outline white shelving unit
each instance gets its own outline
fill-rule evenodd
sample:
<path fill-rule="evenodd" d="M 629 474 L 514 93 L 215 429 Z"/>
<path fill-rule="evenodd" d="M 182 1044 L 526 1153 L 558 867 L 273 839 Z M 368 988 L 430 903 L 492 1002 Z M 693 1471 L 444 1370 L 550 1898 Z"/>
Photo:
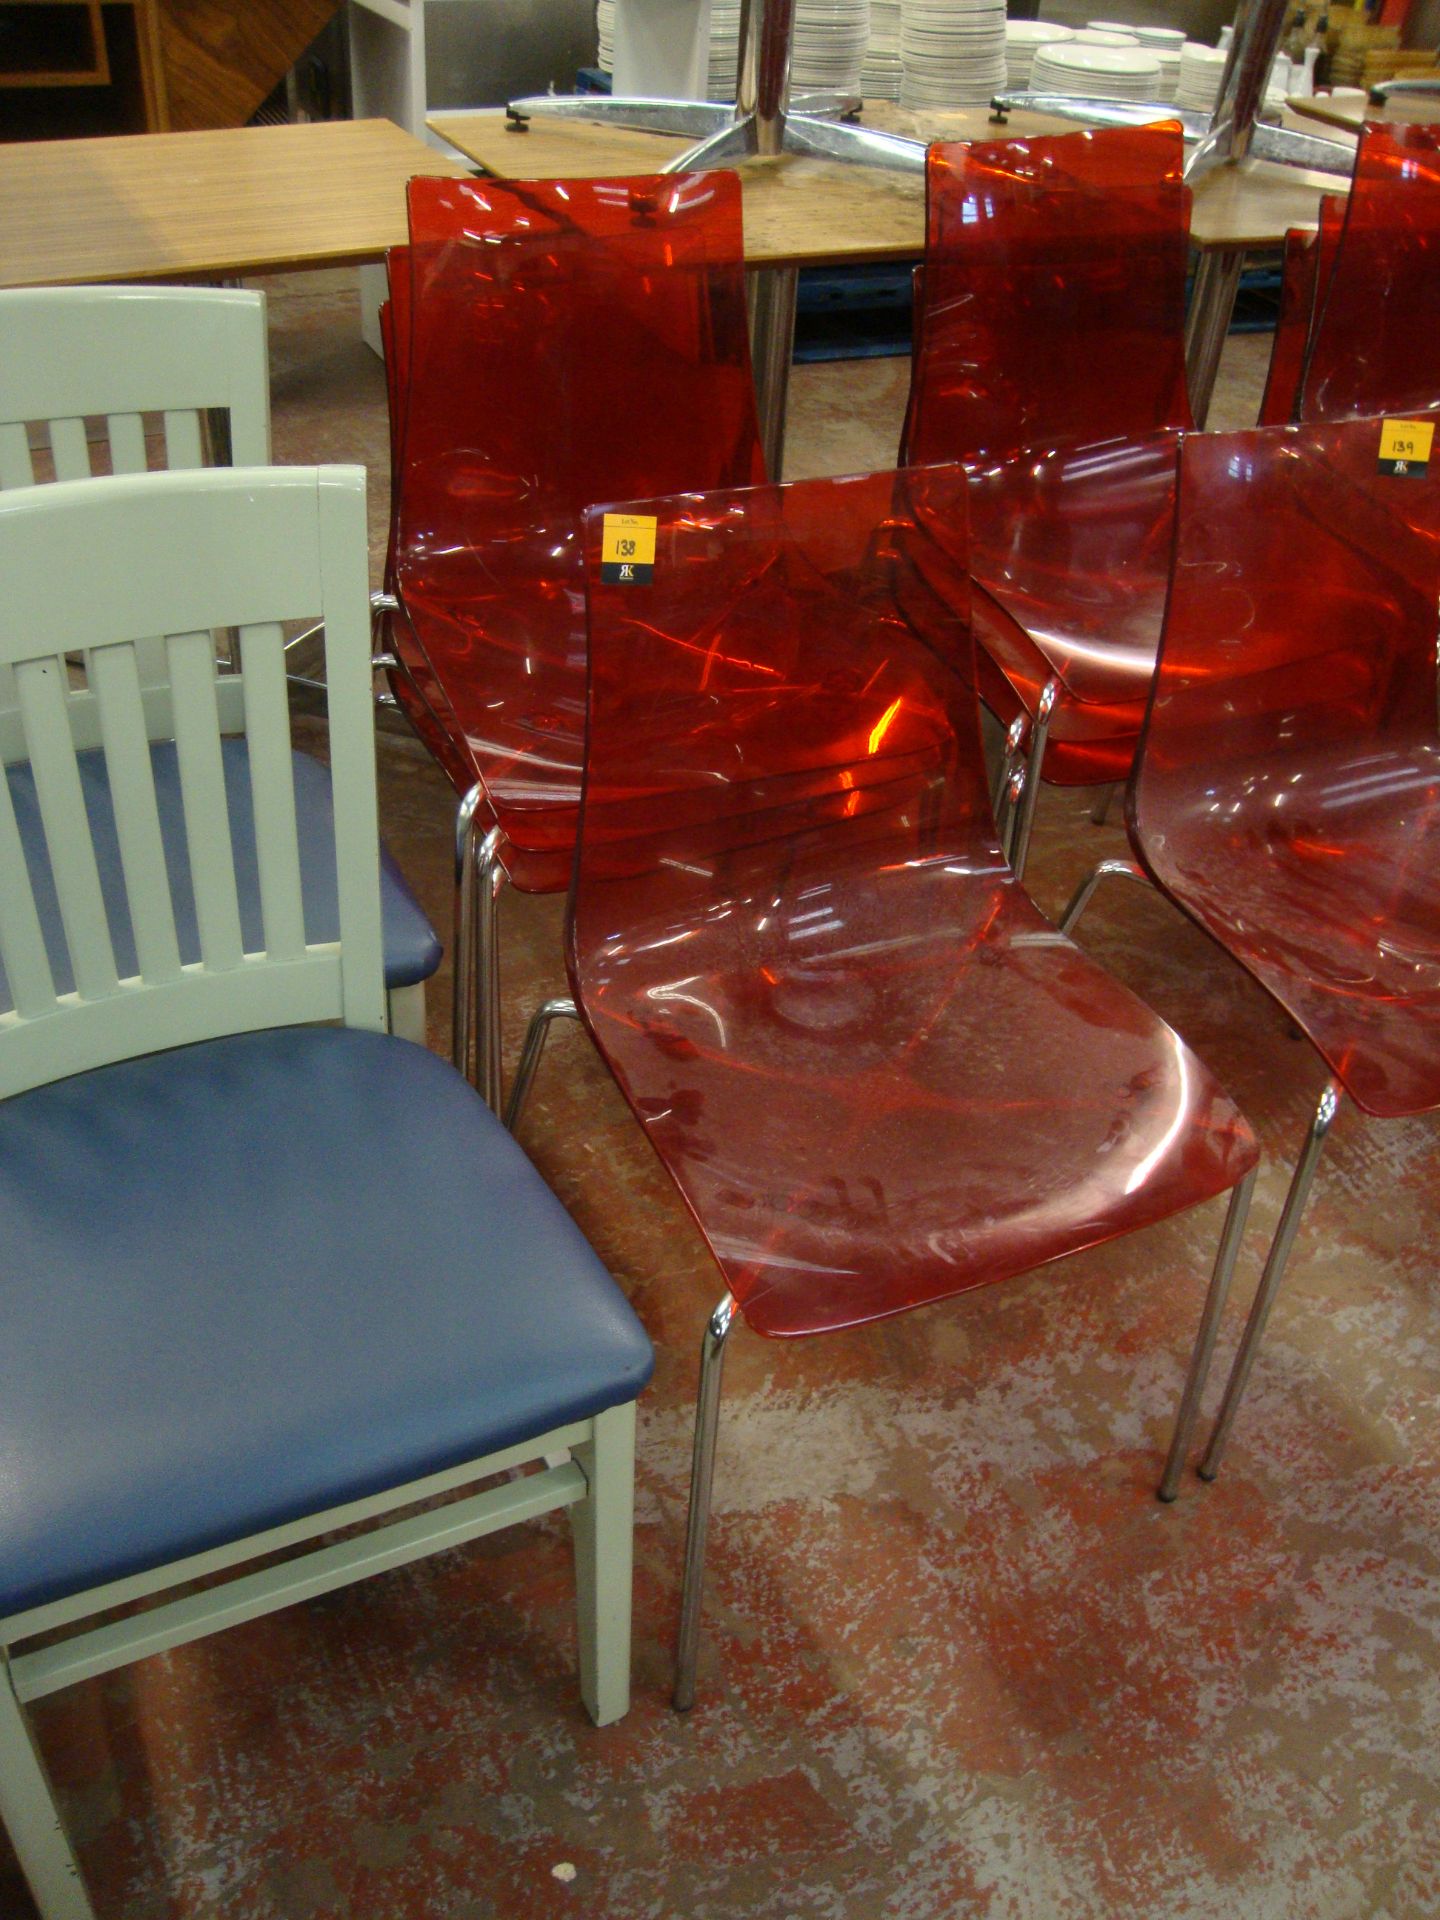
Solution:
<path fill-rule="evenodd" d="M 427 131 L 426 0 L 349 0 L 347 15 L 353 118 L 386 118 L 440 150 L 445 144 Z M 362 336 L 374 352 L 382 354 L 377 315 L 387 291 L 383 266 L 365 266 L 360 269 Z"/>

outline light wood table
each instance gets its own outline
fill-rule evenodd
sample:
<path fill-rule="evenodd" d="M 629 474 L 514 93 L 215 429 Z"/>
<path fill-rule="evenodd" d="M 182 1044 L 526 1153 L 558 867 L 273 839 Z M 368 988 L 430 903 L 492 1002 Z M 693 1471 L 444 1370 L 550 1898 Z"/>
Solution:
<path fill-rule="evenodd" d="M 746 260 L 751 265 L 811 265 L 918 258 L 924 249 L 924 188 L 923 177 L 792 155 L 742 164 Z M 428 125 L 468 158 L 499 178 L 581 177 L 657 170 L 691 143 L 674 137 L 572 122 L 534 120 L 525 134 L 508 131 L 503 111 L 486 110 L 431 115 Z M 1317 225 L 1319 196 L 1341 184 L 1332 177 L 1263 164 L 1217 170 L 1201 180 L 1195 195 L 1190 238 L 1200 250 L 1277 247 L 1290 227 Z M 1004 127 L 993 124 L 988 107 L 919 115 L 882 103 L 867 103 L 864 123 L 915 138 L 991 140 L 1037 133 L 1074 131 L 1077 124 L 1031 113 L 1011 112 Z"/>
<path fill-rule="evenodd" d="M 770 159 L 750 158 L 737 169 L 742 181 L 746 262 L 756 267 L 877 262 L 918 258 L 924 247 L 924 185 L 923 176 L 792 154 Z M 504 113 L 486 110 L 432 115 L 427 125 L 487 172 L 502 178 L 566 178 L 656 171 L 694 142 L 669 136 L 573 121 L 534 119 L 526 133 L 509 131 Z M 978 138 L 1002 136 L 990 125 L 987 108 L 925 119 L 928 137 Z M 866 124 L 924 139 L 915 115 L 873 104 L 866 108 Z M 1034 114 L 1015 114 L 1010 118 L 1015 133 L 1064 132 L 1067 123 Z"/>
<path fill-rule="evenodd" d="M 923 255 L 925 227 L 923 176 L 786 154 L 776 159 L 746 161 L 741 166 L 746 261 L 754 268 L 916 259 Z M 1344 184 L 1334 177 L 1259 162 L 1215 169 L 1196 184 L 1190 236 L 1201 257 L 1186 333 L 1191 402 L 1197 420 L 1203 424 L 1246 253 L 1280 247 L 1289 228 L 1316 226 L 1320 196 Z M 502 111 L 435 114 L 427 124 L 460 152 L 497 177 L 577 177 L 657 170 L 689 143 L 673 137 L 575 122 L 534 119 L 525 133 L 511 130 Z M 985 107 L 919 115 L 885 103 L 866 103 L 865 123 L 920 139 L 989 140 L 1075 130 L 1076 123 L 1016 111 L 999 127 Z"/>
<path fill-rule="evenodd" d="M 1303 119 L 1321 122 L 1328 128 L 1357 133 L 1367 119 L 1393 124 L 1434 124 L 1440 121 L 1440 96 L 1400 95 L 1384 103 L 1341 103 L 1338 107 L 1325 95 L 1289 100 L 1289 108 Z"/>
<path fill-rule="evenodd" d="M 405 184 L 415 174 L 460 174 L 467 168 L 383 120 L 0 144 L 0 286 L 215 277 L 380 261 L 388 247 L 407 239 Z"/>

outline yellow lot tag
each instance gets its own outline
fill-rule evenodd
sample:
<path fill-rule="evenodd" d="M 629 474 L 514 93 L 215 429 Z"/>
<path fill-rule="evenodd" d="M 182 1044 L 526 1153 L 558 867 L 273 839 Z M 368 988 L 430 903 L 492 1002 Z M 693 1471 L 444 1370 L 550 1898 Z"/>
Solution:
<path fill-rule="evenodd" d="M 601 581 L 612 584 L 648 584 L 652 576 L 656 543 L 657 521 L 655 516 L 608 513 L 603 517 L 601 563 Z"/>
<path fill-rule="evenodd" d="M 1433 421 L 1387 420 L 1382 422 L 1379 454 L 1379 471 L 1399 477 L 1419 477 L 1425 474 L 1429 462 L 1435 429 Z"/>

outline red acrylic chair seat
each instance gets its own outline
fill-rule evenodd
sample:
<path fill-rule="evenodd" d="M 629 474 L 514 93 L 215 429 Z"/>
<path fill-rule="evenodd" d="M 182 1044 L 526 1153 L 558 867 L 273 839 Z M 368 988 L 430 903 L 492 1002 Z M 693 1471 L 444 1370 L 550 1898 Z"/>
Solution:
<path fill-rule="evenodd" d="M 687 1201 L 747 1322 L 762 1333 L 789 1337 L 864 1323 L 1019 1273 L 1197 1203 L 1237 1184 L 1256 1157 L 1249 1129 L 1204 1067 L 1159 1019 L 1065 939 L 1032 906 L 999 851 L 982 766 L 963 567 L 964 474 L 952 468 L 649 502 L 659 529 L 653 580 L 642 587 L 606 583 L 599 568 L 599 516 L 590 516 L 590 744 L 571 928 L 571 973 L 580 1010 L 647 1135 Z"/>
<path fill-rule="evenodd" d="M 1440 405 L 1440 126 L 1371 123 L 1362 130 L 1351 188 L 1331 270 L 1319 289 L 1296 415 L 1302 421 L 1332 420 L 1379 412 L 1402 414 Z"/>
<path fill-rule="evenodd" d="M 972 470 L 972 573 L 1009 622 L 978 614 L 975 633 L 1010 689 L 1010 699 L 984 675 L 981 689 L 1005 719 L 1010 704 L 1034 715 L 1041 690 L 1052 683 L 1057 697 L 1045 758 L 1045 777 L 1063 782 L 1120 778 L 1131 764 L 1158 637 L 1173 524 L 1175 436 L 1191 425 L 1182 351 L 1189 212 L 1179 125 L 1166 124 L 931 149 L 927 170 L 927 252 L 904 450 L 905 461 L 963 460 Z"/>
<path fill-rule="evenodd" d="M 1413 1114 L 1440 1106 L 1440 750 L 1436 706 L 1436 610 L 1440 600 L 1440 463 L 1398 478 L 1378 471 L 1380 422 L 1368 421 L 1188 439 L 1182 452 L 1179 538 L 1158 676 L 1131 802 L 1135 846 L 1156 882 L 1247 968 L 1301 1026 L 1355 1103 L 1375 1116 Z"/>
<path fill-rule="evenodd" d="M 727 172 L 614 180 L 511 182 L 422 179 L 410 183 L 409 340 L 394 570 L 406 645 L 422 658 L 460 752 L 505 838 L 523 853 L 549 855 L 573 847 L 583 745 L 585 643 L 579 513 L 593 502 L 679 487 L 739 484 L 763 477 L 745 322 L 739 180 Z"/>

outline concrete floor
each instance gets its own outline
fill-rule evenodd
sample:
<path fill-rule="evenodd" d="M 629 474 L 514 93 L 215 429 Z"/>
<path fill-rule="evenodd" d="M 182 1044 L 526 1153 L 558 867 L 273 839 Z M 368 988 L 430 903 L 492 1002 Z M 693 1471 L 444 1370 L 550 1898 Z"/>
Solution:
<path fill-rule="evenodd" d="M 655 1380 L 640 1409 L 634 1707 L 623 1725 L 595 1732 L 576 1698 L 568 1546 L 562 1522 L 519 1530 L 45 1701 L 36 1717 L 103 1920 L 521 1919 L 585 1915 L 607 1920 L 1117 1920 L 1408 1920 L 1440 1911 L 1440 1303 L 1432 1257 L 1437 1130 L 1429 1123 L 1338 1123 L 1222 1478 L 1164 1509 L 1152 1496 L 1219 1226 L 1217 1207 L 957 1303 L 850 1334 L 780 1345 L 737 1331 L 728 1363 L 700 1705 L 684 1720 L 668 1707 L 698 1336 L 720 1286 L 693 1228 L 581 1032 L 565 1031 L 547 1055 L 522 1137 L 635 1302 L 659 1349 Z M 1084 941 L 1185 1034 L 1251 1115 L 1267 1153 L 1219 1363 L 1226 1363 L 1322 1072 L 1265 997 L 1157 898 L 1135 887 L 1100 899 Z M 276 458 L 362 460 L 370 467 L 378 565 L 387 478 L 382 372 L 355 340 L 350 281 L 320 276 L 272 283 Z M 885 361 L 797 369 L 788 457 L 791 476 L 889 464 L 896 446 L 907 368 Z M 451 793 L 406 736 L 387 732 L 380 751 L 384 828 L 440 927 L 448 929 Z M 512 1058 L 526 1008 L 564 985 L 559 898 L 504 902 L 505 993 Z M 1121 826 L 1092 827 L 1084 797 L 1045 792 L 1031 871 L 1036 900 L 1056 912 L 1081 870 L 1125 843 Z M 1213 426 L 1253 421 L 1268 341 L 1232 340 Z M 432 995 L 432 1044 L 448 1043 L 448 973 Z M 31 1911 L 0 1868 L 0 1915 Z"/>

